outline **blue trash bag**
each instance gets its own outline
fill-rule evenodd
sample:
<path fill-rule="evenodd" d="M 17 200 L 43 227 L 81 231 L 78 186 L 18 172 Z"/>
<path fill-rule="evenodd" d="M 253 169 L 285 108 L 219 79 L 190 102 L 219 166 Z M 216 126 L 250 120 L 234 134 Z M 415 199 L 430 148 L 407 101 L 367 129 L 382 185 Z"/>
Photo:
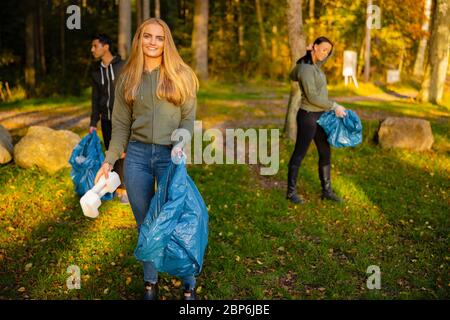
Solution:
<path fill-rule="evenodd" d="M 183 277 L 192 275 L 197 276 L 202 271 L 203 260 L 208 241 L 208 211 L 202 198 L 196 186 L 187 173 L 185 165 L 185 156 L 177 165 L 173 161 L 159 183 L 156 193 L 151 202 L 149 210 L 139 232 L 138 242 L 135 251 L 135 255 L 138 260 L 152 262 L 157 270 L 174 276 Z"/>
<path fill-rule="evenodd" d="M 95 177 L 104 160 L 104 156 L 101 147 L 101 142 L 95 131 L 82 138 L 78 145 L 76 145 L 72 152 L 69 162 L 72 167 L 71 174 L 70 174 L 75 187 L 75 192 L 81 197 L 94 186 Z M 111 200 L 113 197 L 113 193 L 106 193 L 101 200 Z"/>
<path fill-rule="evenodd" d="M 354 111 L 346 109 L 346 117 L 337 117 L 334 111 L 325 112 L 316 122 L 323 128 L 327 135 L 327 140 L 330 145 L 337 148 L 348 147 L 354 147 L 362 142 L 362 124 L 360 119 Z"/>

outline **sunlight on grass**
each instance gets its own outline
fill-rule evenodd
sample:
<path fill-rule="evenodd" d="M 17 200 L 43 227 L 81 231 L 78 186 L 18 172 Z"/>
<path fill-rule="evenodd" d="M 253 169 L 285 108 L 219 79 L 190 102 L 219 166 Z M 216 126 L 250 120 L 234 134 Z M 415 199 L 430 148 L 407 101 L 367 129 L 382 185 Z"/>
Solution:
<path fill-rule="evenodd" d="M 373 140 L 379 121 L 375 119 L 363 121 L 363 142 L 358 148 L 332 149 L 332 178 L 334 190 L 346 200 L 342 205 L 320 200 L 320 184 L 317 173 L 318 152 L 312 143 L 300 171 L 297 189 L 307 202 L 299 207 L 285 200 L 287 165 L 295 144 L 280 137 L 280 170 L 275 176 L 261 177 L 256 168 L 246 165 L 188 165 L 188 172 L 198 187 L 209 209 L 209 240 L 203 270 L 197 281 L 201 291 L 198 295 L 201 299 L 390 299 L 448 298 L 448 194 L 450 170 L 448 108 L 401 101 L 381 103 L 372 101 L 344 104 L 349 107 L 364 110 L 369 114 L 411 116 L 429 119 L 432 125 L 435 142 L 431 151 L 418 153 L 401 150 L 383 150 Z M 0 183 L 4 187 L 0 199 L 0 260 L 5 272 L 0 279 L 0 297 L 8 299 L 140 299 L 142 292 L 142 267 L 133 254 L 137 239 L 134 217 L 129 206 L 121 205 L 116 199 L 102 203 L 99 216 L 96 220 L 84 217 L 73 189 L 69 167 L 52 176 L 35 169 L 24 170 L 11 163 L 0 167 Z M 203 83 L 199 98 L 198 118 L 204 121 L 204 129 L 228 121 L 242 127 L 250 120 L 265 120 L 267 124 L 249 127 L 277 128 L 286 106 L 281 104 L 289 92 L 289 83 L 257 85 L 225 84 L 212 82 Z M 69 110 L 73 107 L 88 108 L 89 101 L 86 97 L 78 101 L 72 99 L 22 103 L 24 110 Z M 179 299 L 181 294 L 175 278 L 161 273 L 160 288 L 163 299 Z M 382 290 L 368 290 L 366 269 L 369 265 L 379 265 L 382 271 Z M 81 267 L 82 290 L 67 290 L 67 267 L 72 264 Z M 359 94 L 382 90 L 363 84 Z M 77 128 L 76 132 L 84 137 L 88 130 Z"/>

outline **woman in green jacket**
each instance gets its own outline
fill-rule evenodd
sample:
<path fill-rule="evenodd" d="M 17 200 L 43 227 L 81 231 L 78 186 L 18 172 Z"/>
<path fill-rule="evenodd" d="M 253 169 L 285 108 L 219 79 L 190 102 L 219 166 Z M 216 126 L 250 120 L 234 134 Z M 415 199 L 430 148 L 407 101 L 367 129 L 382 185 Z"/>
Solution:
<path fill-rule="evenodd" d="M 300 59 L 291 73 L 291 79 L 299 82 L 301 94 L 301 105 L 297 115 L 297 134 L 295 148 L 288 165 L 288 186 L 286 198 L 296 204 L 300 204 L 305 201 L 296 193 L 296 185 L 299 168 L 311 142 L 314 140 L 319 154 L 319 176 L 322 187 L 322 199 L 327 199 L 339 202 L 342 201 L 333 191 L 331 187 L 331 152 L 325 131 L 316 122 L 325 111 L 334 111 L 337 116 L 341 117 L 345 116 L 345 108 L 342 106 L 328 99 L 327 83 L 325 75 L 320 67 L 323 63 L 330 55 L 334 46 L 331 41 L 325 37 L 319 37 L 313 43 L 312 50 L 308 50 L 305 56 Z"/>
<path fill-rule="evenodd" d="M 196 97 L 199 85 L 197 77 L 191 68 L 184 63 L 177 50 L 167 24 L 160 19 L 152 18 L 144 21 L 138 28 L 134 36 L 130 56 L 121 74 L 116 88 L 112 119 L 112 136 L 110 146 L 106 153 L 105 161 L 96 177 L 96 181 L 103 175 L 108 179 L 108 174 L 119 157 L 126 149 L 126 156 L 124 166 L 124 180 L 132 210 L 139 230 L 149 209 L 151 201 L 155 193 L 155 180 L 159 181 L 170 164 L 171 156 L 182 151 L 183 144 L 171 139 L 179 129 L 187 130 L 192 137 L 197 102 Z M 144 300 L 156 300 L 158 295 L 158 274 L 152 262 L 143 262 L 144 276 Z M 184 300 L 195 300 L 195 276 L 184 277 Z"/>

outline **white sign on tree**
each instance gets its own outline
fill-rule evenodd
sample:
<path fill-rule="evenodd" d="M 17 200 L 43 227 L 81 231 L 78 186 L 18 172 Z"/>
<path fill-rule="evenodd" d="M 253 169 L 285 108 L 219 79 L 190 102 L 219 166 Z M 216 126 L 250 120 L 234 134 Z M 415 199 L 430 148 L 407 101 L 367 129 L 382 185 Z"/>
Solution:
<path fill-rule="evenodd" d="M 345 84 L 347 87 L 348 83 L 348 78 L 351 77 L 356 87 L 358 88 L 358 85 L 356 77 L 357 63 L 357 52 L 349 50 L 345 50 L 344 52 L 343 61 L 343 75 L 345 79 Z"/>
<path fill-rule="evenodd" d="M 400 81 L 400 70 L 396 69 L 389 69 L 391 70 L 387 70 L 387 83 L 390 84 L 395 83 Z"/>

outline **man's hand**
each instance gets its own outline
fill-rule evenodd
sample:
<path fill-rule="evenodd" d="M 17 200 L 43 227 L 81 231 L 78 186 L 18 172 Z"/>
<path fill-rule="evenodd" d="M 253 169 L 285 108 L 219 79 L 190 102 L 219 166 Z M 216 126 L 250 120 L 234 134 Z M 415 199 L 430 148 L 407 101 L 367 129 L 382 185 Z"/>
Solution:
<path fill-rule="evenodd" d="M 90 126 L 89 133 L 90 134 L 97 130 L 97 128 L 92 126 Z"/>

